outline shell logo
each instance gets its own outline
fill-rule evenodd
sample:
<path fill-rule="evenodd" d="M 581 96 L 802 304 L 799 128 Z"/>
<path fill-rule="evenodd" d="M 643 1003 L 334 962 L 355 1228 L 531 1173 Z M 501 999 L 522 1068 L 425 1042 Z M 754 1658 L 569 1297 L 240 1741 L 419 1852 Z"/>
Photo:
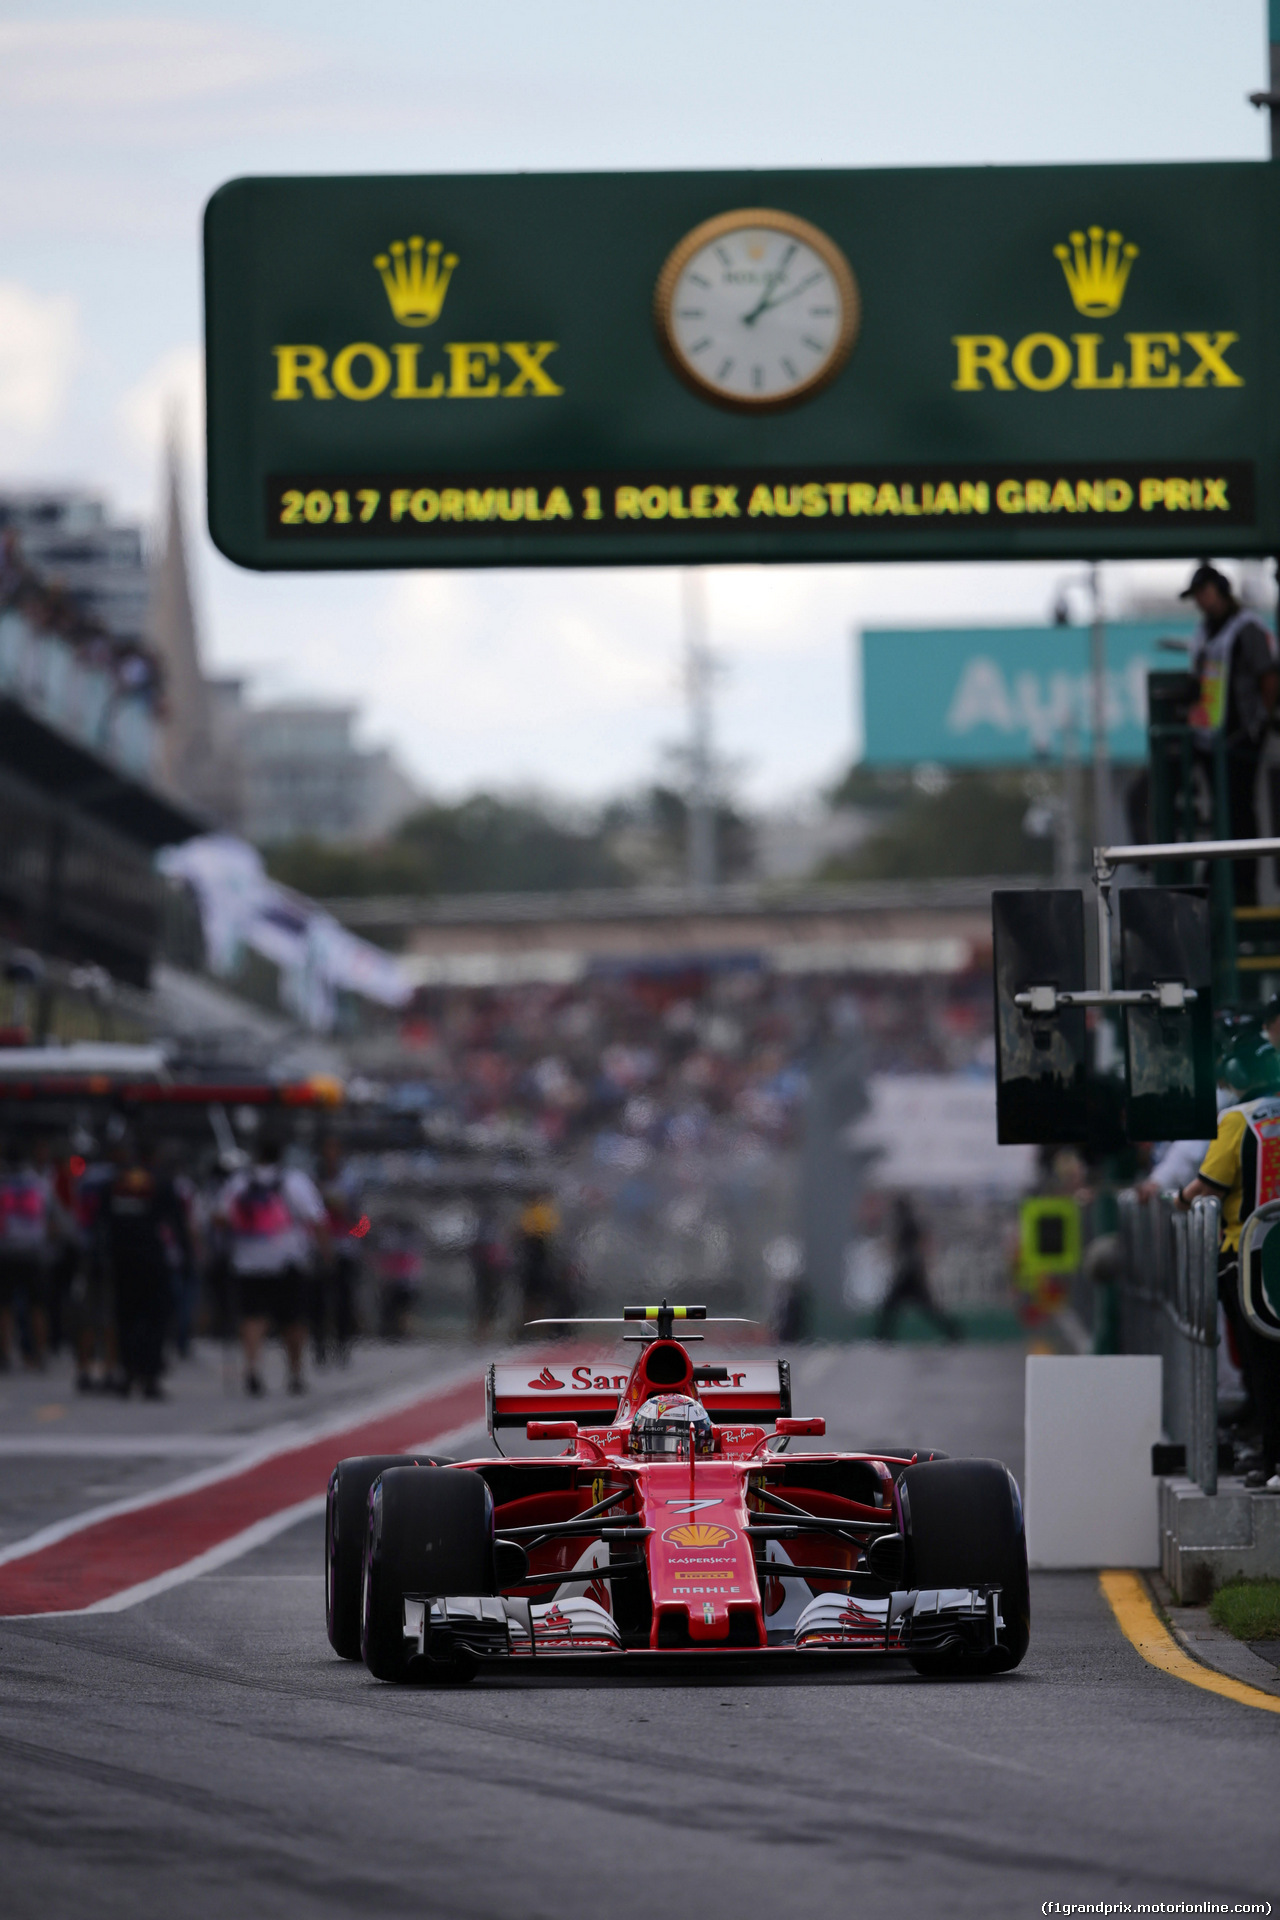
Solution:
<path fill-rule="evenodd" d="M 736 1540 L 738 1536 L 733 1529 L 714 1523 L 686 1523 L 666 1530 L 662 1536 L 663 1540 L 687 1548 L 706 1548 L 723 1546 Z"/>

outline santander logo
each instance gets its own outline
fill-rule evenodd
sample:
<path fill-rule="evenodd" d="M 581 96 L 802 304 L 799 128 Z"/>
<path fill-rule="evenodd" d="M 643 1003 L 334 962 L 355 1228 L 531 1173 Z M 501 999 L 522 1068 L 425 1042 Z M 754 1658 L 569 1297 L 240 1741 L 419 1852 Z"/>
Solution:
<path fill-rule="evenodd" d="M 549 1368 L 544 1366 L 539 1376 L 529 1381 L 529 1389 L 546 1392 L 563 1390 L 565 1383 L 556 1378 L 552 1373 Z"/>

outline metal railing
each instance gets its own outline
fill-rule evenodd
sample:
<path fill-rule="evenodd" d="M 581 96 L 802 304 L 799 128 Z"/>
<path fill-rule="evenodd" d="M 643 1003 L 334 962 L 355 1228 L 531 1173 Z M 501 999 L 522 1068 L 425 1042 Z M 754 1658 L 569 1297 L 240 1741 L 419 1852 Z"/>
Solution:
<path fill-rule="evenodd" d="M 1119 1283 L 1119 1340 L 1121 1352 L 1159 1354 L 1162 1359 L 1162 1418 L 1167 1439 L 1185 1446 L 1188 1475 L 1209 1495 L 1217 1491 L 1217 1271 L 1221 1208 L 1217 1198 L 1197 1198 L 1188 1212 L 1176 1207 L 1173 1194 L 1161 1194 L 1144 1203 L 1131 1191 L 1119 1195 L 1122 1256 Z"/>

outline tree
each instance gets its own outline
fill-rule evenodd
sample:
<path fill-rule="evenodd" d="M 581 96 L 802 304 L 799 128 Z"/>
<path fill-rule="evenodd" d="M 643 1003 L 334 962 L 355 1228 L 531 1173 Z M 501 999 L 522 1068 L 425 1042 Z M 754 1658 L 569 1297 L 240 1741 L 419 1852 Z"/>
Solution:
<path fill-rule="evenodd" d="M 627 885 L 635 876 L 608 848 L 599 822 L 579 825 L 536 798 L 507 799 L 481 792 L 455 804 L 431 803 L 406 818 L 388 841 L 374 847 L 340 848 L 305 839 L 265 849 L 265 858 L 272 876 L 315 897 L 548 890 Z"/>
<path fill-rule="evenodd" d="M 852 853 L 826 862 L 818 878 L 840 880 L 949 877 L 1048 873 L 1052 867 L 1051 841 L 1030 836 L 1023 827 L 1033 796 L 1027 775 L 1019 773 L 964 772 L 948 777 L 940 774 L 931 792 L 914 785 L 878 830 Z M 855 804 L 867 804 L 860 793 Z"/>

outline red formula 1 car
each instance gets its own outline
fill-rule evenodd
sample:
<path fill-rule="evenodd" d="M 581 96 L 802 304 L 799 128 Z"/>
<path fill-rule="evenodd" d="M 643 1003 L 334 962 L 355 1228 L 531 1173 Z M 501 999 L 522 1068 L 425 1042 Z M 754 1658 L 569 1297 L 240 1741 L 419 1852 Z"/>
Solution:
<path fill-rule="evenodd" d="M 996 1674 L 1019 1665 L 1029 1642 L 1029 1585 L 1020 1492 L 999 1461 L 786 1450 L 791 1436 L 824 1434 L 823 1419 L 791 1417 L 789 1364 L 696 1365 L 674 1331 L 706 1309 L 661 1307 L 625 1309 L 625 1320 L 643 1323 L 642 1349 L 629 1371 L 597 1362 L 493 1367 L 488 1378 L 489 1431 L 523 1425 L 530 1439 L 566 1441 L 560 1455 L 466 1461 L 365 1457 L 340 1461 L 329 1480 L 326 1525 L 326 1613 L 331 1645 L 385 1681 L 471 1677 L 484 1663 L 566 1656 L 904 1655 L 921 1674 Z"/>

